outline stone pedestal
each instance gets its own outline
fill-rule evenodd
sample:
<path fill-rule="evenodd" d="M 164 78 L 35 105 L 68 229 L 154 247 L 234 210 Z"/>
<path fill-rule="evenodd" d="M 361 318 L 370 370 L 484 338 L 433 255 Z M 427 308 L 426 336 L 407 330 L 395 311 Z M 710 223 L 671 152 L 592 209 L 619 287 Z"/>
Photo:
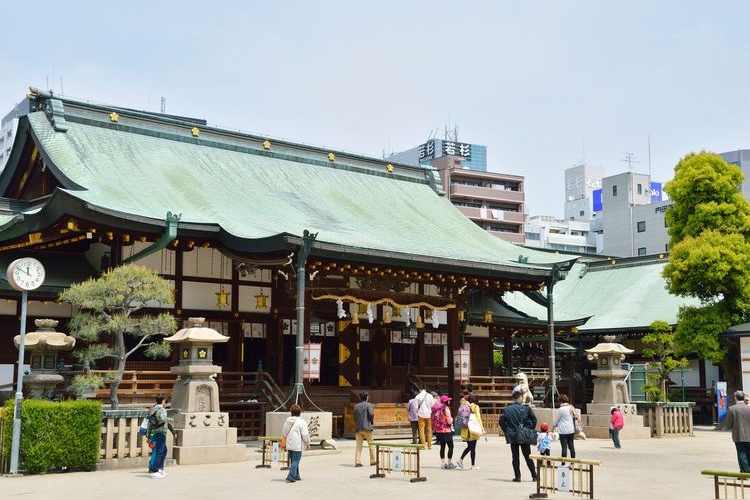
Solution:
<path fill-rule="evenodd" d="M 229 339 L 212 329 L 203 327 L 204 318 L 189 318 L 190 326 L 165 339 L 166 342 L 178 344 L 181 365 L 171 368 L 172 372 L 180 375 L 173 386 L 172 408 L 179 410 L 174 419 L 174 426 L 177 433 L 177 440 L 173 450 L 173 456 L 179 465 L 232 462 L 247 460 L 247 450 L 245 446 L 237 443 L 237 429 L 230 427 L 228 413 L 220 411 L 218 386 L 213 378 L 222 368 L 212 364 L 212 344 L 219 342 L 225 342 Z"/>
<path fill-rule="evenodd" d="M 331 412 L 302 411 L 301 418 L 307 423 L 312 444 L 329 445 L 335 447 L 335 443 L 332 438 L 332 424 L 333 420 Z M 272 437 L 281 437 L 284 423 L 291 414 L 290 412 L 266 412 L 266 435 Z"/>
<path fill-rule="evenodd" d="M 177 443 L 173 448 L 173 457 L 179 465 L 232 462 L 243 461 L 247 459 L 247 447 L 237 443 L 237 429 L 229 426 L 228 414 L 221 412 L 181 412 L 175 416 L 174 426 L 178 434 Z"/>

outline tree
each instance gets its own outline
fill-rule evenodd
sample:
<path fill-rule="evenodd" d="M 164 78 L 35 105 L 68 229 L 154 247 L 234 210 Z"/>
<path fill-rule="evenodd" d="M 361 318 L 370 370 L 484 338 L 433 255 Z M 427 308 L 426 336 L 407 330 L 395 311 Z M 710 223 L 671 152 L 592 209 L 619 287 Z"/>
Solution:
<path fill-rule="evenodd" d="M 666 321 L 656 320 L 650 326 L 651 332 L 643 336 L 642 341 L 644 346 L 642 354 L 653 361 L 648 363 L 649 373 L 649 383 L 644 387 L 645 393 L 653 395 L 655 400 L 667 401 L 668 392 L 666 386 L 670 374 L 673 370 L 687 366 L 688 361 L 685 357 L 675 358 L 675 340 L 672 328 Z"/>
<path fill-rule="evenodd" d="M 671 249 L 669 261 L 663 272 L 670 293 L 680 296 L 697 297 L 702 303 L 698 306 L 686 306 L 680 309 L 674 338 L 676 351 L 680 353 L 695 352 L 701 357 L 721 365 L 730 388 L 740 388 L 738 344 L 719 337 L 729 326 L 747 321 L 750 309 L 750 206 L 741 193 L 740 187 L 744 177 L 740 168 L 726 163 L 719 155 L 703 152 L 687 154 L 676 166 L 674 179 L 666 184 L 664 189 L 674 204 L 666 213 Z"/>
<path fill-rule="evenodd" d="M 172 303 L 173 291 L 169 283 L 147 268 L 135 265 L 126 265 L 109 270 L 98 278 L 75 284 L 60 294 L 60 300 L 71 303 L 81 309 L 72 318 L 69 326 L 71 335 L 88 343 L 87 347 L 76 354 L 84 363 L 107 358 L 113 360 L 115 369 L 111 377 L 110 396 L 112 408 L 117 409 L 119 405 L 117 393 L 124 373 L 126 358 L 144 347 L 146 356 L 153 358 L 170 356 L 171 348 L 168 344 L 158 341 L 157 337 L 174 333 L 177 325 L 175 318 L 170 313 L 144 314 L 132 319 L 132 314 L 154 303 Z M 128 349 L 125 342 L 126 333 L 137 339 L 136 345 Z M 108 342 L 100 342 L 102 335 L 109 336 Z"/>

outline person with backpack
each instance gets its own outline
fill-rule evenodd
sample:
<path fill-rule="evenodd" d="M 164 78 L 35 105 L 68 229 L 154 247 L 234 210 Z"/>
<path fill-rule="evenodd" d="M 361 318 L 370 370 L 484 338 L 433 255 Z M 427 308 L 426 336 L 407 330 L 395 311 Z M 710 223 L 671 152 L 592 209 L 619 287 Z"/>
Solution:
<path fill-rule="evenodd" d="M 439 403 L 435 403 L 432 409 L 432 427 L 440 447 L 440 456 L 443 469 L 455 469 L 456 465 L 452 463 L 452 459 L 454 447 L 453 440 L 453 420 L 449 405 L 451 398 L 446 395 L 441 395 Z M 448 448 L 447 457 L 445 451 L 446 447 Z"/>
<path fill-rule="evenodd" d="M 466 397 L 462 400 L 457 412 L 457 416 L 454 420 L 460 430 L 461 436 L 467 445 L 457 462 L 458 467 L 463 468 L 463 460 L 467 454 L 470 454 L 471 465 L 471 469 L 479 469 L 475 464 L 476 458 L 476 445 L 478 440 L 484 432 L 480 409 L 477 403 L 479 399 L 474 392 L 469 392 Z M 473 419 L 478 423 L 478 428 L 470 428 L 469 422 Z M 481 432 L 474 432 L 479 429 Z"/>
<path fill-rule="evenodd" d="M 164 469 L 164 464 L 167 453 L 166 437 L 169 430 L 175 435 L 174 431 L 169 422 L 166 407 L 169 401 L 167 396 L 160 393 L 155 398 L 155 405 L 149 410 L 147 436 L 154 445 L 149 463 L 149 473 L 152 478 L 165 478 L 167 475 Z"/>
<path fill-rule="evenodd" d="M 429 451 L 432 447 L 432 431 L 431 418 L 432 414 L 431 410 L 435 402 L 434 397 L 426 391 L 426 387 L 421 384 L 419 393 L 415 398 L 417 406 L 419 440 L 420 444 L 425 445 Z"/>

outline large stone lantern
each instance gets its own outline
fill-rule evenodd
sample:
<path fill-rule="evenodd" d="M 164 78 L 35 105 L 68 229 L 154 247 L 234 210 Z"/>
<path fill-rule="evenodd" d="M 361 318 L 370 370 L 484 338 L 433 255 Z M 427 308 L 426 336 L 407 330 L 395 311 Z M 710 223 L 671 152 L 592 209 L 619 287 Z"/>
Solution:
<path fill-rule="evenodd" d="M 171 371 L 179 376 L 174 385 L 172 395 L 172 408 L 179 410 L 174 420 L 174 426 L 178 435 L 177 445 L 173 446 L 173 456 L 179 464 L 198 464 L 242 461 L 246 459 L 246 447 L 237 443 L 237 429 L 230 427 L 228 413 L 220 411 L 218 386 L 214 379 L 215 375 L 221 372 L 221 367 L 213 364 L 213 344 L 227 342 L 229 338 L 210 328 L 203 326 L 205 318 L 189 318 L 190 326 L 165 339 L 166 342 L 177 345 L 180 361 L 178 366 L 172 366 Z"/>
<path fill-rule="evenodd" d="M 609 424 L 611 416 L 610 409 L 614 406 L 618 407 L 623 414 L 625 426 L 621 433 L 621 437 L 630 438 L 650 437 L 650 429 L 643 424 L 643 417 L 638 415 L 636 405 L 631 403 L 626 380 L 629 372 L 621 367 L 626 355 L 634 351 L 616 342 L 614 336 L 604 336 L 604 342 L 598 344 L 590 349 L 586 350 L 588 360 L 597 365 L 591 372 L 594 377 L 594 393 L 592 402 L 586 405 L 586 413 L 584 421 L 584 429 L 588 437 L 605 438 L 609 437 Z"/>
<path fill-rule="evenodd" d="M 59 321 L 51 319 L 38 319 L 34 321 L 38 330 L 25 334 L 25 349 L 30 352 L 30 360 L 31 372 L 23 377 L 24 385 L 29 388 L 31 398 L 40 399 L 50 399 L 55 387 L 64 381 L 63 376 L 58 373 L 58 357 L 60 352 L 72 350 L 76 342 L 75 338 L 54 330 Z M 14 345 L 19 349 L 20 341 L 20 334 L 14 337 Z"/>

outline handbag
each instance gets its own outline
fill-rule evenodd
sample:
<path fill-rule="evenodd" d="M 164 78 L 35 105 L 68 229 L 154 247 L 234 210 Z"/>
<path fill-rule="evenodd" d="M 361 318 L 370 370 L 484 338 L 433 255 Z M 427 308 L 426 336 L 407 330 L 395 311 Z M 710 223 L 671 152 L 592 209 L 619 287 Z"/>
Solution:
<path fill-rule="evenodd" d="M 517 432 L 517 436 L 516 440 L 518 444 L 535 445 L 537 442 L 537 433 L 534 429 L 526 427 L 520 424 Z"/>
<path fill-rule="evenodd" d="M 467 426 L 470 433 L 480 435 L 484 434 L 484 430 L 482 426 L 479 422 L 475 414 L 469 414 L 468 424 Z"/>

